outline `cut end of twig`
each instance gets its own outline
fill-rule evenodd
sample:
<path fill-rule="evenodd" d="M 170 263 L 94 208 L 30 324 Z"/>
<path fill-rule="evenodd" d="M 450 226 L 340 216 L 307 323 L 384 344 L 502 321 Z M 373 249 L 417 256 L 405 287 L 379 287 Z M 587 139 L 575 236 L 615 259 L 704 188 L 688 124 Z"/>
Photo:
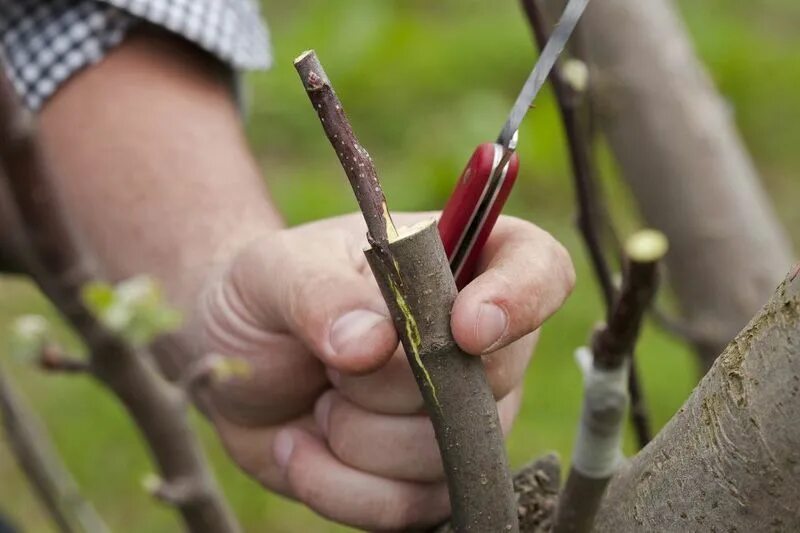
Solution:
<path fill-rule="evenodd" d="M 312 49 L 310 49 L 303 52 L 294 59 L 293 63 L 296 65 L 301 62 L 307 57 L 311 55 L 315 55 L 315 51 Z"/>
<path fill-rule="evenodd" d="M 313 91 L 317 91 L 329 84 L 327 77 L 318 59 L 314 50 L 310 49 L 305 51 L 294 60 L 294 65 L 300 76 L 305 89 L 309 92 Z"/>
<path fill-rule="evenodd" d="M 389 238 L 391 243 L 421 232 L 437 222 L 433 217 L 429 219 L 426 219 L 409 226 L 401 226 L 396 229 L 396 236 L 393 238 Z"/>
<path fill-rule="evenodd" d="M 641 263 L 652 263 L 660 260 L 666 255 L 669 246 L 667 237 L 662 232 L 652 229 L 645 229 L 637 232 L 628 239 L 625 245 L 625 251 L 629 258 L 633 261 Z"/>
<path fill-rule="evenodd" d="M 400 226 L 396 227 L 392 225 L 392 230 L 389 234 L 388 243 L 391 244 L 402 240 L 423 231 L 437 222 L 435 218 L 428 218 L 430 219 L 425 219 L 408 226 Z M 368 246 L 363 250 L 365 251 L 369 250 L 372 246 Z"/>

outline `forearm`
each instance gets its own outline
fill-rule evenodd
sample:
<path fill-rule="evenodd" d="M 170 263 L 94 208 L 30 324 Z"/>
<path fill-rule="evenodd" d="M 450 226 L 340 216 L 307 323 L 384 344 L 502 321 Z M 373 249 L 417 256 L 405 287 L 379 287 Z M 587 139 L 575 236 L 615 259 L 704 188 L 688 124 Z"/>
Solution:
<path fill-rule="evenodd" d="M 200 284 L 214 264 L 254 237 L 282 225 L 270 203 L 241 128 L 239 114 L 222 68 L 207 56 L 179 40 L 150 30 L 133 34 L 98 65 L 74 77 L 46 105 L 41 114 L 42 136 L 59 175 L 58 187 L 68 213 L 89 252 L 97 258 L 105 275 L 114 280 L 141 273 L 153 275 L 163 284 L 171 300 L 184 309 L 190 309 Z"/>

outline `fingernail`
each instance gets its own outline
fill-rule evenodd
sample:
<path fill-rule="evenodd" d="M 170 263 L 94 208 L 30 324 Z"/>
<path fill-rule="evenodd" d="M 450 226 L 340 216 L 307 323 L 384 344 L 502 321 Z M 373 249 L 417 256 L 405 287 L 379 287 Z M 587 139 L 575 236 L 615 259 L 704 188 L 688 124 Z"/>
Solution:
<path fill-rule="evenodd" d="M 281 468 L 285 468 L 289 461 L 293 450 L 294 444 L 291 434 L 286 431 L 281 431 L 276 437 L 273 444 L 273 452 L 275 460 Z"/>
<path fill-rule="evenodd" d="M 508 323 L 508 317 L 505 311 L 494 304 L 482 303 L 479 308 L 476 324 L 475 334 L 479 345 L 483 347 L 483 352 L 491 349 L 501 338 L 507 329 Z"/>
<path fill-rule="evenodd" d="M 387 316 L 368 310 L 355 310 L 349 312 L 338 319 L 331 328 L 330 337 L 330 343 L 337 355 L 341 355 L 346 354 L 355 348 L 363 341 L 363 337 L 373 328 L 377 325 L 387 320 Z"/>
<path fill-rule="evenodd" d="M 320 397 L 316 404 L 314 411 L 315 419 L 317 424 L 322 431 L 323 435 L 327 436 L 329 427 L 329 416 L 331 408 L 332 400 L 331 394 L 325 394 Z"/>

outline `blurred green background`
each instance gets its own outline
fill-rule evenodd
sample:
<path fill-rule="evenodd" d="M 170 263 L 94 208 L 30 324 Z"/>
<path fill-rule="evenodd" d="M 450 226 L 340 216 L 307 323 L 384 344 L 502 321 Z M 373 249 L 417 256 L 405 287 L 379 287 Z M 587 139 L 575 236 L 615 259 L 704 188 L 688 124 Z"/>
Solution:
<path fill-rule="evenodd" d="M 272 32 L 276 65 L 270 72 L 250 75 L 247 84 L 251 109 L 249 135 L 276 200 L 292 225 L 356 209 L 352 195 L 293 70 L 292 59 L 302 50 L 315 47 L 344 102 L 359 137 L 371 153 L 384 180 L 387 196 L 394 210 L 440 209 L 475 144 L 493 139 L 535 57 L 529 34 L 514 1 L 490 2 L 476 0 L 396 1 L 353 0 L 285 2 L 263 1 Z M 797 242 L 800 237 L 800 181 L 800 4 L 795 0 L 684 0 L 679 3 L 699 52 L 729 102 L 781 217 Z M 514 466 L 552 449 L 569 458 L 579 402 L 579 374 L 572 361 L 572 350 L 583 343 L 600 313 L 598 294 L 573 225 L 574 208 L 561 127 L 548 88 L 521 130 L 522 173 L 506 212 L 533 220 L 557 236 L 572 251 L 578 273 L 577 289 L 562 311 L 548 322 L 529 374 L 525 403 L 509 444 Z M 82 487 L 115 531 L 167 532 L 180 530 L 174 516 L 143 493 L 139 481 L 150 469 L 139 439 L 119 406 L 95 384 L 81 378 L 47 376 L 8 359 L 3 362 L 40 413 Z M 297 505 L 266 493 L 231 466 L 206 424 L 196 416 L 225 491 L 247 531 L 344 531 Z M 666 422 L 690 392 L 695 380 L 693 359 L 681 343 L 648 325 L 639 351 L 644 387 L 656 426 Z M 0 444 L 0 505 L 30 531 L 50 531 L 50 526 L 5 447 Z M 52 311 L 28 285 L 11 279 L 1 279 L 0 330 L 17 314 Z M 604 184 L 614 218 L 624 234 L 638 225 L 625 188 L 618 182 L 612 160 L 600 150 Z"/>

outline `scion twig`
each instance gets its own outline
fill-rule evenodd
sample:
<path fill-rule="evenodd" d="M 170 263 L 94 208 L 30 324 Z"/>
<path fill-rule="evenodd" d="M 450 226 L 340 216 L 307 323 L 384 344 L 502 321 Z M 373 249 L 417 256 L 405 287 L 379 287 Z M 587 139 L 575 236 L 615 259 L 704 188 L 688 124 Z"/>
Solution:
<path fill-rule="evenodd" d="M 321 64 L 313 51 L 306 51 L 295 59 L 294 64 L 311 102 L 319 117 L 322 126 L 348 178 L 367 225 L 371 241 L 384 242 L 398 235 L 388 210 L 385 197 L 373 162 L 369 154 L 358 141 L 342 106 Z"/>

